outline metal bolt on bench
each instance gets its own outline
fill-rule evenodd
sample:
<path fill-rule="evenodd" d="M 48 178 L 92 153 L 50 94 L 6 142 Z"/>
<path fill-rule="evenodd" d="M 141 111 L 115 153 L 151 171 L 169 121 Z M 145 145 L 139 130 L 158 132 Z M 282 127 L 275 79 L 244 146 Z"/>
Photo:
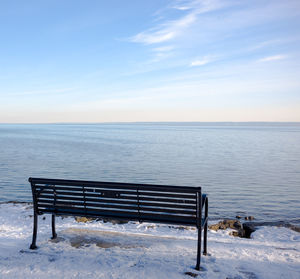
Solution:
<path fill-rule="evenodd" d="M 200 270 L 201 252 L 202 228 L 204 230 L 203 245 L 203 254 L 207 255 L 207 231 L 208 209 L 208 199 L 206 195 L 201 193 L 201 187 L 192 187 L 138 184 L 88 181 L 35 178 L 28 178 L 31 185 L 34 209 L 34 222 L 32 243 L 29 249 L 37 249 L 36 243 L 38 220 L 38 215 L 46 214 L 52 214 L 52 239 L 57 237 L 55 229 L 55 215 L 91 217 L 97 217 L 121 220 L 130 220 L 142 222 L 150 222 L 180 225 L 195 226 L 198 230 L 197 255 L 196 270 Z"/>

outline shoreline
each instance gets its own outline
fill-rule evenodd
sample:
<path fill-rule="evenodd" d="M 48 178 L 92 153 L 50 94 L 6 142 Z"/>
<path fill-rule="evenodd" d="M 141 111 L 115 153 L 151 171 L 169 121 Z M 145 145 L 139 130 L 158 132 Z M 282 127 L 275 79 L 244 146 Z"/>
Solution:
<path fill-rule="evenodd" d="M 209 217 L 209 227 L 215 225 L 216 225 L 221 222 L 232 221 L 239 221 L 243 227 L 245 225 L 249 228 L 250 232 L 252 230 L 250 234 L 256 230 L 257 228 L 266 226 L 283 228 L 287 228 L 296 232 L 300 233 L 300 224 L 298 225 L 293 224 L 285 221 L 256 221 L 254 217 L 252 216 L 248 216 L 253 218 L 253 220 L 249 220 L 245 219 L 245 222 L 242 217 L 237 218 L 238 216 L 235 218 L 228 218 L 210 219 Z M 31 205 L 32 207 L 32 202 L 18 201 L 0 201 L 0 205 L 3 204 L 24 204 Z M 229 226 L 225 229 L 229 228 L 233 229 L 235 228 Z M 222 228 L 217 229 L 221 229 L 222 231 Z"/>
<path fill-rule="evenodd" d="M 74 217 L 56 218 L 56 224 L 58 236 L 57 240 L 51 240 L 51 215 L 45 214 L 39 218 L 39 222 L 37 243 L 38 249 L 34 250 L 28 249 L 32 239 L 32 203 L 9 202 L 0 204 L 0 277 L 4 279 L 27 278 L 49 279 L 74 278 L 75 273 L 77 278 L 112 278 L 137 279 L 141 277 L 151 279 L 187 278 L 193 277 L 209 279 L 240 278 L 271 279 L 275 278 L 290 279 L 297 279 L 300 271 L 300 234 L 287 228 L 272 226 L 261 226 L 248 238 L 241 238 L 230 235 L 232 229 L 214 231 L 208 230 L 208 256 L 201 256 L 201 271 L 195 271 L 194 266 L 196 257 L 197 231 L 194 227 L 185 227 L 162 225 L 150 223 L 116 223 L 100 221 L 77 222 Z"/>

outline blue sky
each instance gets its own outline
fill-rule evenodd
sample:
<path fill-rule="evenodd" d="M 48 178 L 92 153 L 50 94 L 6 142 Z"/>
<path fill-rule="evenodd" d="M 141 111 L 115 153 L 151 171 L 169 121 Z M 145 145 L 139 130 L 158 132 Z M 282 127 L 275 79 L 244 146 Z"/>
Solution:
<path fill-rule="evenodd" d="M 13 1 L 0 1 L 0 123 L 65 122 L 173 121 L 300 121 L 300 2 L 271 0 L 247 1 L 242 0 L 178 1 L 155 0 L 147 1 Z"/>

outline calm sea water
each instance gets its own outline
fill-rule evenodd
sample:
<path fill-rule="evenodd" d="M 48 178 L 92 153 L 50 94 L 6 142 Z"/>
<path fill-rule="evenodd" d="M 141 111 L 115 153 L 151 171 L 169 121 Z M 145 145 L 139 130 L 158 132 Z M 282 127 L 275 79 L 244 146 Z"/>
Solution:
<path fill-rule="evenodd" d="M 300 226 L 300 124 L 214 123 L 145 123 L 143 124 L 86 124 L 16 125 L 4 124 L 0 125 L 0 201 L 31 201 L 31 192 L 28 177 L 38 177 L 95 180 L 194 186 L 201 186 L 209 196 L 211 218 L 231 218 L 237 215 L 252 215 L 259 221 L 285 221 Z"/>

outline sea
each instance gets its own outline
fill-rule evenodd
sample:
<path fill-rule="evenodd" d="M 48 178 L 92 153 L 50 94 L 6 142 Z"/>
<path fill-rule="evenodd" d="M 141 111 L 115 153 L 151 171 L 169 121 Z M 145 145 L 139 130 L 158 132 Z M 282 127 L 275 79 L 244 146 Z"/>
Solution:
<path fill-rule="evenodd" d="M 202 191 L 209 196 L 209 220 L 253 216 L 255 221 L 267 224 L 289 224 L 300 227 L 300 123 L 197 123 L 173 123 L 112 123 L 90 124 L 0 124 L 0 202 L 32 202 L 31 189 L 27 178 L 32 177 L 140 183 L 202 187 Z"/>

